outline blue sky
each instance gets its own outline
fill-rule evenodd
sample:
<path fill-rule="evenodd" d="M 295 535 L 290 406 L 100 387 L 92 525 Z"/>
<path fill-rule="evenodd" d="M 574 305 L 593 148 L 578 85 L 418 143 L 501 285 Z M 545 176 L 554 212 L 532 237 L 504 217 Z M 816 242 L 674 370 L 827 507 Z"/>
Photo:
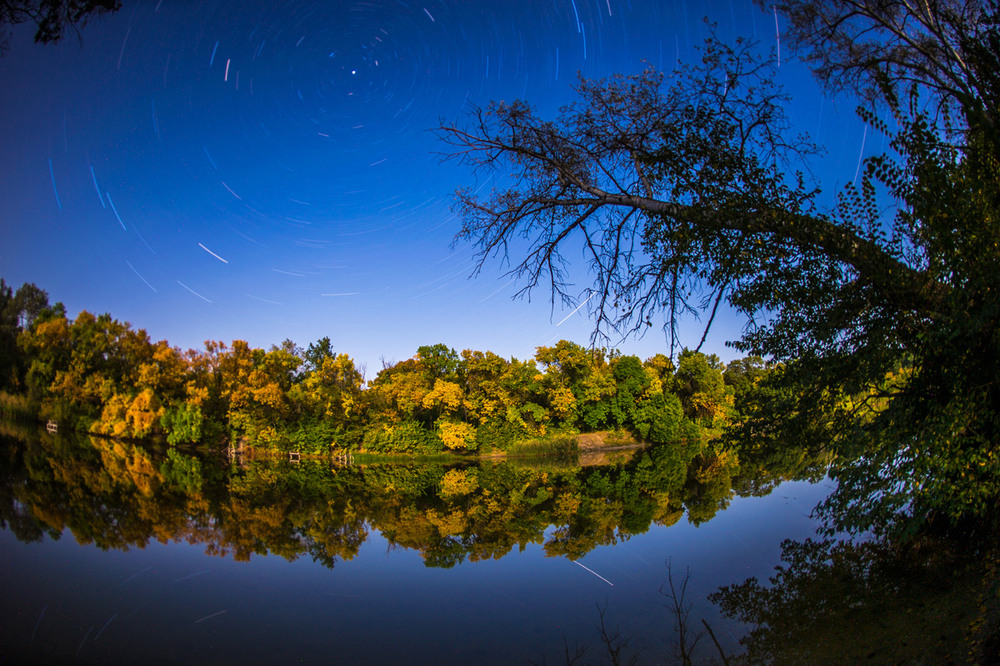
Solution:
<path fill-rule="evenodd" d="M 538 291 L 530 301 L 510 299 L 517 288 L 493 262 L 475 279 L 473 248 L 451 242 L 461 223 L 451 210 L 453 190 L 477 184 L 474 174 L 437 154 L 445 148 L 430 130 L 440 122 L 460 121 L 472 106 L 522 97 L 549 114 L 571 100 L 577 72 L 587 77 L 639 72 L 649 63 L 665 71 L 696 57 L 693 47 L 705 37 L 704 14 L 717 22 L 720 36 L 756 36 L 767 48 L 780 44 L 780 16 L 758 11 L 749 0 L 711 3 L 655 0 L 315 0 L 290 3 L 125 1 L 119 13 L 92 22 L 57 46 L 36 46 L 26 25 L 14 31 L 8 54 L 0 60 L 0 200 L 0 274 L 9 283 L 35 282 L 75 315 L 80 309 L 108 313 L 180 348 L 200 347 L 203 341 L 243 339 L 262 348 L 289 338 L 303 346 L 324 336 L 375 374 L 382 362 L 406 359 L 422 344 L 443 343 L 528 359 L 536 348 L 564 338 L 587 344 L 592 326 L 585 309 L 550 309 L 547 292 Z M 816 171 L 829 193 L 854 177 L 861 152 L 880 147 L 855 117 L 852 101 L 824 99 L 805 71 L 784 55 L 781 72 L 796 99 L 790 111 L 795 121 L 829 149 Z M 740 336 L 741 320 L 724 315 L 703 349 L 729 359 L 737 355 L 723 343 Z M 644 358 L 667 349 L 665 334 L 656 329 L 640 340 L 621 340 L 617 348 Z M 696 345 L 703 329 L 694 320 L 683 327 L 683 343 Z M 589 284 L 581 261 L 577 280 L 581 292 Z"/>

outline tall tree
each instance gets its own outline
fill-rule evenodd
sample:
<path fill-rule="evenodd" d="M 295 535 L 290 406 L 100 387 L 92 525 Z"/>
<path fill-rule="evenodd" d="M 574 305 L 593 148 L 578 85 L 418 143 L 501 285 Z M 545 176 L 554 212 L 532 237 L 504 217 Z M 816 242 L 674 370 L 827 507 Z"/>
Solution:
<path fill-rule="evenodd" d="M 995 511 L 1000 501 L 1000 456 L 994 450 L 1000 434 L 1000 336 L 998 330 L 1000 275 L 1000 135 L 996 102 L 1000 88 L 1000 23 L 997 9 L 977 1 L 941 0 L 925 3 L 811 0 L 788 3 L 793 43 L 801 47 L 821 80 L 860 94 L 862 118 L 891 139 L 892 153 L 867 160 L 859 188 L 848 187 L 832 209 L 820 208 L 816 188 L 801 175 L 816 148 L 790 133 L 785 94 L 773 84 L 776 62 L 745 41 L 707 41 L 700 60 L 668 77 L 654 71 L 577 84 L 578 100 L 554 120 L 541 119 L 526 102 L 496 103 L 474 112 L 468 125 L 439 128 L 457 158 L 481 173 L 502 173 L 500 190 L 459 189 L 456 205 L 464 220 L 458 237 L 478 245 L 481 262 L 508 258 L 526 290 L 548 282 L 554 300 L 572 301 L 562 252 L 583 245 L 595 280 L 586 296 L 596 319 L 595 339 L 643 331 L 664 314 L 671 337 L 681 312 L 703 312 L 710 322 L 723 299 L 752 321 L 736 347 L 788 363 L 780 378 L 799 387 L 789 411 L 771 415 L 791 432 L 822 432 L 838 449 L 838 491 L 828 505 L 835 525 L 855 529 L 942 514 L 957 520 Z M 892 114 L 888 123 L 870 112 L 872 100 Z M 888 199 L 895 214 L 883 214 Z M 512 247 L 528 249 L 510 258 Z"/>

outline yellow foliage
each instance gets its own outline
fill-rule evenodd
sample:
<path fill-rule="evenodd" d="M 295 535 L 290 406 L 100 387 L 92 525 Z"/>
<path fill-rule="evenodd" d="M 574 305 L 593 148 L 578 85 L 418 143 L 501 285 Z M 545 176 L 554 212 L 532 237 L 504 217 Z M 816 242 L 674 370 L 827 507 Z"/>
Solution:
<path fill-rule="evenodd" d="M 468 448 L 474 444 L 475 436 L 475 430 L 470 424 L 462 422 L 454 422 L 443 419 L 439 419 L 436 424 L 438 429 L 438 436 L 447 448 L 452 450 Z"/>
<path fill-rule="evenodd" d="M 422 406 L 426 409 L 431 409 L 437 406 L 441 406 L 446 413 L 453 414 L 462 407 L 464 400 L 463 392 L 460 386 L 456 383 L 438 378 L 435 382 L 433 389 L 423 397 Z"/>
<path fill-rule="evenodd" d="M 551 389 L 549 397 L 552 411 L 557 418 L 561 420 L 569 419 L 573 415 L 577 402 L 571 390 L 565 386 L 556 386 Z"/>
<path fill-rule="evenodd" d="M 201 406 L 206 402 L 209 396 L 209 391 L 207 387 L 199 386 L 194 380 L 187 382 L 186 389 L 186 398 L 185 402 L 192 405 Z"/>
<path fill-rule="evenodd" d="M 478 488 L 478 479 L 475 470 L 450 470 L 442 477 L 440 495 L 445 498 L 449 499 L 466 495 L 474 491 Z"/>
<path fill-rule="evenodd" d="M 582 502 L 578 492 L 563 492 L 557 499 L 554 513 L 558 520 L 563 523 L 568 523 L 571 517 L 579 508 Z"/>
<path fill-rule="evenodd" d="M 104 405 L 100 419 L 91 426 L 91 430 L 95 433 L 117 437 L 129 436 L 129 428 L 127 414 L 131 401 L 128 395 L 115 394 Z"/>
<path fill-rule="evenodd" d="M 115 393 L 105 402 L 100 419 L 93 424 L 91 429 L 94 433 L 116 437 L 130 437 L 141 438 L 149 436 L 158 426 L 160 418 L 165 411 L 153 391 L 149 389 L 145 389 L 134 397 L 119 393 Z"/>
<path fill-rule="evenodd" d="M 432 509 L 427 511 L 426 515 L 428 520 L 433 526 L 437 528 L 439 535 L 443 537 L 462 534 L 466 529 L 467 520 L 463 511 L 455 509 L 446 515 L 440 514 L 436 511 Z"/>
<path fill-rule="evenodd" d="M 126 419 L 131 437 L 147 437 L 157 425 L 165 410 L 161 405 L 152 390 L 147 388 L 140 392 L 131 403 L 126 413 Z"/>

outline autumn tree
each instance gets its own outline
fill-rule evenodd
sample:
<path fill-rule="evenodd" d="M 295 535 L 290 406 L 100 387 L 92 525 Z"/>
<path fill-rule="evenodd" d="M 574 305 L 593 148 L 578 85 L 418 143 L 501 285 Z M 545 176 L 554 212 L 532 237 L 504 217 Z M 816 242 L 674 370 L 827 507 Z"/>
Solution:
<path fill-rule="evenodd" d="M 478 443 L 489 447 L 504 448 L 514 441 L 541 435 L 550 423 L 552 415 L 546 405 L 546 392 L 543 378 L 533 363 L 512 358 L 506 359 L 492 352 L 463 350 L 458 372 L 466 395 L 467 421 L 476 427 Z"/>
<path fill-rule="evenodd" d="M 298 388 L 312 411 L 322 419 L 330 419 L 338 426 L 343 427 L 360 416 L 364 408 L 362 392 L 364 380 L 351 358 L 346 354 L 331 355 L 323 356 L 318 367 L 304 376 Z"/>
<path fill-rule="evenodd" d="M 482 175 L 500 174 L 497 189 L 459 189 L 456 206 L 464 221 L 458 237 L 478 246 L 481 262 L 507 258 L 526 290 L 548 283 L 554 301 L 574 302 L 562 253 L 583 246 L 594 282 L 584 295 L 596 321 L 596 339 L 640 332 L 664 316 L 669 337 L 684 312 L 703 312 L 710 323 L 723 300 L 752 322 L 735 346 L 753 354 L 787 362 L 780 378 L 796 387 L 790 409 L 770 415 L 791 437 L 807 428 L 822 430 L 839 455 L 833 470 L 839 488 L 826 506 L 833 525 L 857 530 L 944 515 L 956 521 L 994 512 L 1000 499 L 1000 458 L 994 450 L 1000 431 L 998 293 L 1000 269 L 1000 137 L 997 103 L 1000 86 L 1000 23 L 996 7 L 975 0 L 923 3 L 802 1 L 787 3 L 791 39 L 823 82 L 860 97 L 862 119 L 889 139 L 890 153 L 867 159 L 856 187 L 847 187 L 832 207 L 821 206 L 818 188 L 804 175 L 816 148 L 791 133 L 786 96 L 774 83 L 777 63 L 749 42 L 708 40 L 700 60 L 668 76 L 654 71 L 578 83 L 578 100 L 553 120 L 539 117 L 526 102 L 498 103 L 474 111 L 468 125 L 439 128 L 455 157 Z M 905 380 L 886 385 L 886 375 L 906 363 L 911 369 Z M 850 396 L 878 394 L 879 400 L 858 402 Z"/>
<path fill-rule="evenodd" d="M 442 343 L 420 346 L 417 350 L 417 357 L 431 378 L 436 379 L 441 378 L 448 379 L 453 378 L 459 363 L 459 356 L 455 350 Z"/>
<path fill-rule="evenodd" d="M 221 355 L 218 371 L 222 382 L 222 395 L 228 402 L 228 422 L 238 433 L 245 434 L 264 442 L 274 439 L 279 426 L 292 415 L 292 405 L 288 395 L 296 372 L 302 360 L 281 348 L 266 352 L 260 349 L 252 349 L 245 341 L 235 340 L 230 351 Z"/>

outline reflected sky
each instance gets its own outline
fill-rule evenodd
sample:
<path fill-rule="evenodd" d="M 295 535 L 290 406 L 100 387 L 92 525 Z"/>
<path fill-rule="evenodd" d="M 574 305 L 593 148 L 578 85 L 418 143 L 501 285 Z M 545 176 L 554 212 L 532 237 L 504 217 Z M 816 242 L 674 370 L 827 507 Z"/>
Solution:
<path fill-rule="evenodd" d="M 591 659 L 599 656 L 598 607 L 606 607 L 606 621 L 634 638 L 632 645 L 654 660 L 671 653 L 674 638 L 661 589 L 667 578 L 667 561 L 678 578 L 690 567 L 691 577 L 687 599 L 693 603 L 693 617 L 709 618 L 725 647 L 735 652 L 742 626 L 722 619 L 704 598 L 721 585 L 741 581 L 748 576 L 767 577 L 779 560 L 781 539 L 810 537 L 816 527 L 808 512 L 829 490 L 827 483 L 787 482 L 765 498 L 738 498 L 712 519 L 696 527 L 683 520 L 670 527 L 656 526 L 611 546 L 598 546 L 577 561 L 547 556 L 541 544 L 530 544 L 501 558 L 462 562 L 448 569 L 428 567 L 419 551 L 395 545 L 373 529 L 354 557 L 327 568 L 303 556 L 292 561 L 273 555 L 252 557 L 246 562 L 206 554 L 203 544 L 153 542 L 124 551 L 77 544 L 68 529 L 60 539 L 20 544 L 9 531 L 0 532 L 0 552 L 8 575 L 0 579 L 2 641 L 7 658 L 51 661 L 173 663 L 438 663 L 516 663 L 562 660 L 564 645 L 588 645 Z"/>
<path fill-rule="evenodd" d="M 561 659 L 565 646 L 598 644 L 600 612 L 645 654 L 669 655 L 674 640 L 662 590 L 671 569 L 678 581 L 690 570 L 688 597 L 696 617 L 712 620 L 733 653 L 744 627 L 719 617 L 705 597 L 722 585 L 769 574 L 779 561 L 781 540 L 811 536 L 817 526 L 809 511 L 830 490 L 829 483 L 786 482 L 764 498 L 738 498 L 751 472 L 773 478 L 820 479 L 823 456 L 802 456 L 798 466 L 764 471 L 749 460 L 746 469 L 721 464 L 705 442 L 680 442 L 620 454 L 613 465 L 579 466 L 572 460 L 484 461 L 476 465 L 363 463 L 344 467 L 324 461 L 232 460 L 220 453 L 160 447 L 82 436 L 57 436 L 31 430 L 0 438 L 0 552 L 7 574 L 0 579 L 0 645 L 12 660 L 171 663 L 328 661 L 333 658 L 351 663 L 505 663 Z"/>

